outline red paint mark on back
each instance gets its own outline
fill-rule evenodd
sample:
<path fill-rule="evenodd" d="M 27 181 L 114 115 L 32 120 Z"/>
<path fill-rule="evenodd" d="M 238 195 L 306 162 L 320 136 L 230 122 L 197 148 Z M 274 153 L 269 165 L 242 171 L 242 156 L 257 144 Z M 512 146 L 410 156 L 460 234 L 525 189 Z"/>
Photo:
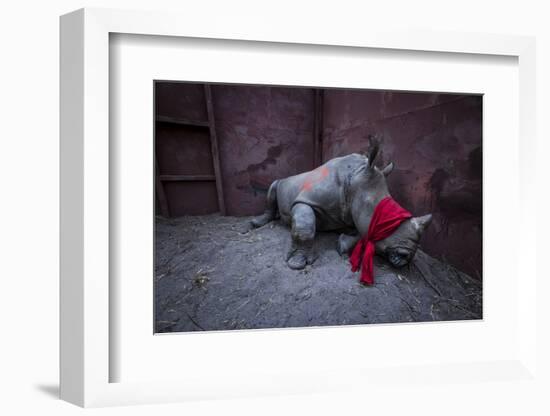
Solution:
<path fill-rule="evenodd" d="M 328 167 L 324 166 L 320 166 L 311 172 L 306 178 L 301 188 L 302 191 L 309 191 L 313 189 L 315 185 L 319 183 L 325 179 L 329 175 L 329 171 Z"/>

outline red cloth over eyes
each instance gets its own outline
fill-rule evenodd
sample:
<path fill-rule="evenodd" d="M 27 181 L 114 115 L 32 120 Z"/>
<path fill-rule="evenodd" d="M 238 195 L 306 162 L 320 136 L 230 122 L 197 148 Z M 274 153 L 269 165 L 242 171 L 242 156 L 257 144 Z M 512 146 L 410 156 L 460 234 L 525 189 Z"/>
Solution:
<path fill-rule="evenodd" d="M 369 225 L 368 231 L 355 246 L 350 257 L 351 270 L 354 272 L 361 268 L 361 283 L 368 285 L 374 284 L 373 265 L 373 259 L 375 252 L 375 242 L 386 238 L 392 234 L 395 229 L 405 220 L 412 217 L 412 214 L 403 208 L 391 197 L 386 197 L 379 202 L 375 209 Z"/>

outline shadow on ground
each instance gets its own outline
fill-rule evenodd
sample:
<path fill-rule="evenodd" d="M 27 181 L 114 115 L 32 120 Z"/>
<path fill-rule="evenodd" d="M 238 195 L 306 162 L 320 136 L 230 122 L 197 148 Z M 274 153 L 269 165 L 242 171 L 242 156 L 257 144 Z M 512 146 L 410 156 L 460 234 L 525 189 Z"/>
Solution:
<path fill-rule="evenodd" d="M 317 258 L 314 264 L 301 271 L 288 269 L 284 260 L 290 244 L 289 228 L 276 220 L 258 229 L 250 229 L 248 217 L 224 217 L 216 215 L 177 218 L 168 220 L 156 218 L 155 313 L 156 332 L 171 332 L 361 324 L 482 319 L 482 292 L 480 282 L 419 250 L 412 264 L 403 269 L 394 269 L 382 259 L 375 257 L 375 286 L 367 287 L 359 284 L 359 273 L 351 273 L 347 259 L 340 257 L 335 249 L 338 233 L 319 233 L 315 242 Z"/>
<path fill-rule="evenodd" d="M 36 390 L 37 390 L 50 397 L 55 399 L 59 399 L 59 385 L 55 384 L 40 384 L 35 386 Z"/>

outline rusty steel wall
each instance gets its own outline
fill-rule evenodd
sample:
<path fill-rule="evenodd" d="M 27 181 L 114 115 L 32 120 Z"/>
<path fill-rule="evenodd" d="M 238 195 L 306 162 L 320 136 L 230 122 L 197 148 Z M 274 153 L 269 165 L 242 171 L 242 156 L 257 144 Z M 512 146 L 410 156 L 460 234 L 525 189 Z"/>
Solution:
<path fill-rule="evenodd" d="M 368 134 L 378 134 L 384 137 L 378 164 L 382 166 L 391 161 L 395 163 L 395 169 L 388 179 L 389 192 L 401 204 L 415 215 L 434 213 L 434 220 L 424 236 L 422 246 L 429 254 L 445 260 L 475 277 L 481 278 L 482 262 L 482 194 L 481 190 L 482 166 L 482 96 L 465 95 L 410 93 L 347 90 L 324 90 L 323 160 L 366 149 Z"/>
<path fill-rule="evenodd" d="M 313 132 L 314 110 L 314 90 L 302 88 L 224 85 L 214 85 L 212 89 L 214 108 L 220 151 L 220 158 L 226 207 L 228 215 L 253 215 L 262 212 L 265 206 L 265 198 L 270 184 L 276 179 L 292 175 L 313 168 Z"/>
<path fill-rule="evenodd" d="M 175 119 L 180 120 L 184 119 L 191 123 L 198 122 L 207 122 L 208 118 L 203 84 L 168 82 L 155 82 L 155 154 L 159 175 L 214 175 L 214 170 L 209 128 L 199 125 L 177 123 L 165 121 Z M 166 181 L 162 185 L 167 202 L 170 216 L 195 215 L 214 213 L 219 211 L 219 205 L 217 199 L 216 184 L 212 181 Z M 158 193 L 155 191 L 156 213 L 161 212 Z"/>

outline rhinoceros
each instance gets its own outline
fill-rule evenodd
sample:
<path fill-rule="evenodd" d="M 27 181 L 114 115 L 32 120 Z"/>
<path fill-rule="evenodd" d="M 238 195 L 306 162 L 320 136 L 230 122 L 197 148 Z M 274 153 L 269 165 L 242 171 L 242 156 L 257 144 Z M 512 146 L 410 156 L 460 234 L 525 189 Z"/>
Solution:
<path fill-rule="evenodd" d="M 308 264 L 312 264 L 315 259 L 313 244 L 316 231 L 341 231 L 337 245 L 337 250 L 342 256 L 348 253 L 367 232 L 376 205 L 384 198 L 390 196 L 385 178 L 393 171 L 393 162 L 380 170 L 374 163 L 380 147 L 375 142 L 366 154 L 352 154 L 331 159 L 314 170 L 274 181 L 270 186 L 267 195 L 265 214 L 252 219 L 252 227 L 260 227 L 279 217 L 285 223 L 291 227 L 292 244 L 286 258 L 286 262 L 291 269 L 302 269 Z M 409 263 L 415 255 L 422 234 L 431 221 L 432 215 L 428 214 L 423 216 L 407 219 L 388 237 L 375 243 L 375 253 L 384 257 L 395 267 L 401 267 Z"/>

